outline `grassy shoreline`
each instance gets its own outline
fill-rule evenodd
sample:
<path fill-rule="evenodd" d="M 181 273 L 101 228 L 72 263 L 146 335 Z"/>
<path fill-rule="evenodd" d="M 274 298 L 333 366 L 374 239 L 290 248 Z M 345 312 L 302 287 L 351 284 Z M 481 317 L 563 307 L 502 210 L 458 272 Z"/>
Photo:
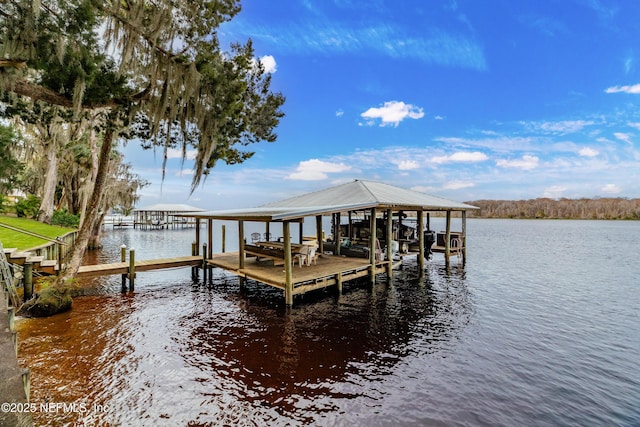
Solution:
<path fill-rule="evenodd" d="M 0 215 L 0 224 L 4 224 L 46 237 L 50 239 L 54 239 L 67 233 L 75 231 L 75 229 L 45 224 L 32 219 L 22 218 Z M 48 242 L 48 240 L 40 238 L 6 228 L 0 225 L 0 240 L 4 248 L 16 248 L 19 250 L 26 250 L 37 247 Z"/>

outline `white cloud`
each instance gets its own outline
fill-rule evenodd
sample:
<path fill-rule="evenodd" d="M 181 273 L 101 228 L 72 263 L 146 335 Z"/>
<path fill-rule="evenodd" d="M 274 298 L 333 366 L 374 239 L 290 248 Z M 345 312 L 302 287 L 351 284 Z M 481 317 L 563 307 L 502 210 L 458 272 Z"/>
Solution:
<path fill-rule="evenodd" d="M 621 188 L 614 184 L 607 184 L 601 188 L 601 191 L 606 194 L 618 194 L 622 192 Z"/>
<path fill-rule="evenodd" d="M 344 111 L 342 110 L 337 110 L 335 114 L 337 118 L 338 117 L 342 117 L 344 115 Z"/>
<path fill-rule="evenodd" d="M 479 151 L 471 152 L 460 151 L 446 156 L 438 156 L 431 158 L 432 162 L 439 164 L 455 162 L 479 162 L 484 161 L 488 159 L 487 155 Z"/>
<path fill-rule="evenodd" d="M 438 121 L 444 120 L 446 118 L 440 115 L 436 115 L 435 117 L 434 115 L 434 119 Z"/>
<path fill-rule="evenodd" d="M 266 73 L 275 73 L 277 70 L 277 65 L 274 57 L 270 55 L 265 55 L 260 58 L 260 61 L 264 68 Z"/>
<path fill-rule="evenodd" d="M 497 166 L 505 168 L 513 168 L 525 170 L 531 170 L 537 167 L 539 163 L 539 158 L 535 156 L 529 155 L 524 155 L 521 159 L 507 160 L 501 159 L 496 162 Z"/>
<path fill-rule="evenodd" d="M 640 94 L 640 84 L 634 84 L 636 85 L 632 85 L 616 86 L 610 87 L 605 90 L 606 93 L 621 93 L 636 94 Z"/>
<path fill-rule="evenodd" d="M 538 149 L 541 138 L 512 136 L 500 136 L 496 134 L 496 137 L 480 138 L 443 137 L 434 138 L 434 141 L 446 143 L 447 144 L 468 147 L 477 147 L 494 151 L 510 152 L 514 150 L 525 151 L 530 151 Z"/>
<path fill-rule="evenodd" d="M 629 144 L 632 144 L 631 138 L 632 136 L 631 134 L 619 132 L 616 132 L 612 135 L 614 135 L 614 137 L 621 141 L 625 142 Z"/>
<path fill-rule="evenodd" d="M 432 186 L 413 186 L 415 187 L 411 187 L 411 190 L 427 194 L 434 193 L 437 191 L 437 188 Z"/>
<path fill-rule="evenodd" d="M 638 130 L 640 130 L 640 122 L 629 122 L 628 124 L 629 126 L 634 128 Z"/>
<path fill-rule="evenodd" d="M 181 177 L 182 176 L 192 176 L 195 174 L 195 170 L 191 169 L 181 169 L 175 173 L 175 176 Z"/>
<path fill-rule="evenodd" d="M 531 128 L 534 130 L 555 134 L 566 134 L 578 132 L 586 127 L 595 124 L 591 121 L 579 120 L 569 120 L 565 121 L 552 121 L 537 123 L 539 122 L 529 123 L 522 123 L 527 127 Z"/>
<path fill-rule="evenodd" d="M 483 47 L 473 39 L 460 34 L 448 33 L 434 28 L 428 35 L 418 36 L 408 33 L 403 27 L 394 25 L 388 19 L 379 24 L 355 26 L 351 23 L 342 23 L 338 20 L 318 20 L 314 22 L 305 20 L 297 23 L 288 22 L 282 27 L 272 22 L 267 25 L 241 28 L 243 34 L 260 41 L 262 45 L 293 53 L 314 56 L 318 54 L 343 54 L 350 55 L 366 53 L 382 54 L 387 57 L 396 59 L 400 58 L 415 59 L 428 63 L 452 67 L 458 67 L 485 70 L 487 65 Z"/>
<path fill-rule="evenodd" d="M 367 120 L 367 125 L 373 125 L 377 118 L 381 120 L 380 126 L 398 126 L 400 122 L 407 118 L 419 119 L 425 116 L 422 108 L 410 104 L 406 104 L 401 101 L 388 101 L 390 102 L 385 102 L 383 106 L 378 108 L 372 107 L 360 115 Z"/>
<path fill-rule="evenodd" d="M 598 155 L 599 153 L 598 151 L 592 148 L 588 147 L 585 147 L 581 149 L 578 152 L 580 156 L 587 157 L 594 157 Z"/>
<path fill-rule="evenodd" d="M 544 190 L 543 197 L 550 198 L 558 198 L 562 197 L 564 193 L 567 189 L 567 187 L 559 185 L 554 185 L 550 187 L 549 187 Z"/>
<path fill-rule="evenodd" d="M 411 170 L 418 169 L 420 166 L 418 162 L 414 160 L 403 160 L 398 163 L 398 169 L 401 170 Z"/>
<path fill-rule="evenodd" d="M 182 150 L 170 148 L 168 148 L 167 151 L 167 159 L 182 159 L 183 155 L 183 154 Z M 189 160 L 193 160 L 196 158 L 197 152 L 196 150 L 187 150 L 186 153 L 186 159 Z"/>
<path fill-rule="evenodd" d="M 455 190 L 473 187 L 475 186 L 475 184 L 471 182 L 459 181 L 453 181 L 445 184 L 443 187 L 446 190 Z"/>
<path fill-rule="evenodd" d="M 328 178 L 328 173 L 335 173 L 349 171 L 351 167 L 343 163 L 334 163 L 322 161 L 318 159 L 309 159 L 311 160 L 301 161 L 296 169 L 296 172 L 290 174 L 287 178 L 294 180 L 312 181 L 317 180 L 323 180 Z"/>

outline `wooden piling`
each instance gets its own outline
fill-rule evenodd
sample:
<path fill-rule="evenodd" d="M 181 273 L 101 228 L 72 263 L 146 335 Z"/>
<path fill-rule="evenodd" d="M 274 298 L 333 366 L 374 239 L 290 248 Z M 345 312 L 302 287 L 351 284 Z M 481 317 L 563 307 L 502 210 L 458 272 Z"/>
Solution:
<path fill-rule="evenodd" d="M 341 242 L 340 233 L 341 215 L 338 211 L 335 215 L 335 232 L 334 237 L 336 250 L 335 253 L 338 256 L 342 255 L 341 254 Z"/>
<path fill-rule="evenodd" d="M 204 243 L 203 246 L 202 264 L 203 276 L 203 283 L 207 283 L 207 275 L 208 271 L 207 266 L 207 252 L 208 254 L 207 247 L 207 243 Z"/>
<path fill-rule="evenodd" d="M 127 248 L 125 244 L 124 244 L 120 246 L 121 252 L 121 262 L 126 262 L 126 250 Z M 122 273 L 121 278 L 121 291 L 124 292 L 126 291 L 126 281 L 127 275 Z"/>
<path fill-rule="evenodd" d="M 424 211 L 417 211 L 417 229 L 419 246 L 418 261 L 418 265 L 421 272 L 425 269 L 425 250 L 424 227 L 423 223 L 424 219 Z"/>
<path fill-rule="evenodd" d="M 28 368 L 24 368 L 21 373 L 22 377 L 23 385 L 27 402 L 28 404 L 30 400 L 30 390 L 31 380 L 30 369 Z"/>
<path fill-rule="evenodd" d="M 239 258 L 239 269 L 241 270 L 245 268 L 245 255 L 244 251 L 245 247 L 244 228 L 244 221 L 239 219 L 238 224 L 238 231 L 239 245 L 238 243 L 239 250 L 238 254 Z M 239 283 L 242 288 L 245 283 L 245 278 L 241 276 L 239 279 Z"/>
<path fill-rule="evenodd" d="M 56 248 L 58 265 L 58 269 L 56 273 L 57 275 L 61 270 L 62 272 L 63 267 L 62 260 L 63 260 L 62 251 L 62 246 L 59 240 L 60 239 L 56 239 Z"/>
<path fill-rule="evenodd" d="M 466 211 L 462 211 L 461 213 L 462 217 L 462 234 L 461 238 L 462 252 L 462 261 L 463 267 L 466 263 Z"/>
<path fill-rule="evenodd" d="M 26 262 L 23 266 L 24 284 L 24 301 L 31 299 L 33 295 L 33 264 L 30 262 Z"/>
<path fill-rule="evenodd" d="M 208 252 L 206 252 L 206 256 L 210 259 L 212 258 L 213 248 L 213 222 L 212 218 L 207 220 L 208 238 Z"/>
<path fill-rule="evenodd" d="M 370 255 L 369 259 L 370 263 L 370 280 L 371 286 L 375 286 L 376 254 L 377 233 L 376 220 L 376 209 L 372 208 L 370 212 Z"/>
<path fill-rule="evenodd" d="M 128 275 L 129 279 L 129 291 L 134 291 L 135 281 L 135 249 L 131 248 L 129 252 L 129 271 Z"/>
<path fill-rule="evenodd" d="M 293 289 L 292 270 L 292 266 L 290 222 L 285 220 L 283 223 L 284 256 L 285 272 L 285 300 L 287 306 L 293 306 Z"/>
<path fill-rule="evenodd" d="M 316 236 L 318 243 L 318 252 L 320 255 L 324 253 L 323 241 L 322 224 L 322 216 L 317 214 L 316 219 Z"/>
<path fill-rule="evenodd" d="M 446 213 L 446 221 L 445 244 L 445 254 L 444 252 L 445 259 L 445 263 L 448 267 L 448 265 L 450 261 L 450 256 L 451 224 L 451 212 L 449 209 Z"/>
<path fill-rule="evenodd" d="M 195 243 L 196 253 L 192 255 L 197 256 L 199 255 L 198 250 L 199 252 L 200 238 L 200 218 L 196 218 L 195 221 Z"/>
<path fill-rule="evenodd" d="M 224 225 L 222 225 L 222 230 L 221 234 L 222 240 L 222 253 L 225 253 L 226 251 L 226 226 Z"/>
<path fill-rule="evenodd" d="M 393 244 L 392 246 L 393 238 L 393 218 L 391 209 L 387 209 L 386 214 L 387 218 L 386 225 L 386 243 L 387 241 L 386 253 L 387 263 L 386 268 L 387 272 L 388 280 L 392 280 L 393 268 L 393 263 L 392 265 L 393 257 Z"/>

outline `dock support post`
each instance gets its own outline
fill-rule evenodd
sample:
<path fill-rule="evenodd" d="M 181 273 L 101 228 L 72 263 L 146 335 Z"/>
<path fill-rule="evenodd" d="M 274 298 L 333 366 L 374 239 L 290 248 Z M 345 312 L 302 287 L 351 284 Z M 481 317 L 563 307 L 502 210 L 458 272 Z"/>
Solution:
<path fill-rule="evenodd" d="M 63 267 L 62 262 L 63 258 L 62 253 L 62 246 L 60 241 L 57 237 L 56 242 L 56 250 L 57 254 L 58 268 L 56 272 L 56 276 L 57 275 L 62 271 Z"/>
<path fill-rule="evenodd" d="M 376 246 L 377 238 L 376 215 L 376 209 L 372 207 L 370 214 L 370 252 L 369 256 L 370 264 L 370 280 L 372 288 L 375 284 L 376 268 Z"/>
<path fill-rule="evenodd" d="M 424 227 L 424 223 L 423 225 L 424 217 L 424 211 L 417 211 L 417 229 L 419 246 L 418 263 L 421 274 L 424 270 L 425 266 L 425 250 Z"/>
<path fill-rule="evenodd" d="M 462 261 L 463 267 L 466 263 L 466 211 L 462 211 L 461 213 L 462 217 L 462 233 L 461 240 L 462 250 Z"/>
<path fill-rule="evenodd" d="M 447 268 L 450 262 L 450 257 L 451 223 L 451 211 L 447 209 L 446 216 L 446 221 L 445 244 L 445 263 Z"/>
<path fill-rule="evenodd" d="M 208 238 L 208 251 L 206 254 L 209 260 L 212 258 L 213 250 L 213 222 L 212 218 L 207 220 Z"/>
<path fill-rule="evenodd" d="M 197 256 L 199 255 L 200 235 L 200 218 L 196 218 L 195 221 L 195 242 L 196 252 L 193 256 Z"/>
<path fill-rule="evenodd" d="M 30 394 L 31 380 L 30 369 L 26 368 L 22 370 L 21 375 L 22 376 L 23 386 L 27 402 L 28 404 L 30 401 Z"/>
<path fill-rule="evenodd" d="M 239 219 L 238 223 L 239 253 L 239 270 L 243 270 L 245 267 L 245 255 L 244 251 L 245 245 L 244 247 L 245 242 L 244 233 L 244 221 Z M 241 275 L 239 278 L 240 288 L 244 287 L 245 282 L 245 278 Z"/>
<path fill-rule="evenodd" d="M 121 252 L 121 262 L 126 262 L 126 251 L 127 247 L 124 243 L 120 248 Z M 124 292 L 126 291 L 126 279 L 127 275 L 122 273 L 121 278 L 121 291 Z"/>
<path fill-rule="evenodd" d="M 387 218 L 386 227 L 386 239 L 387 245 L 386 249 L 387 273 L 388 280 L 391 281 L 393 272 L 393 244 L 392 246 L 393 238 L 393 214 L 391 209 L 387 209 L 386 214 Z"/>
<path fill-rule="evenodd" d="M 33 264 L 30 262 L 25 262 L 23 267 L 24 279 L 24 301 L 30 300 L 33 295 Z"/>
<path fill-rule="evenodd" d="M 318 252 L 321 256 L 324 252 L 323 244 L 322 227 L 322 216 L 317 214 L 316 219 L 316 236 L 318 243 Z"/>
<path fill-rule="evenodd" d="M 226 251 L 226 226 L 224 225 L 222 225 L 222 233 L 221 231 L 222 239 L 222 253 L 225 253 Z"/>
<path fill-rule="evenodd" d="M 343 291 L 343 282 L 342 273 L 338 273 L 336 276 L 336 283 L 337 287 L 338 295 L 342 295 Z"/>
<path fill-rule="evenodd" d="M 335 254 L 338 256 L 342 255 L 341 254 L 341 243 L 340 232 L 341 216 L 340 212 L 339 212 L 335 214 L 335 232 L 334 236 L 335 236 L 334 240 L 335 240 L 336 249 Z"/>
<path fill-rule="evenodd" d="M 208 252 L 207 247 L 208 247 L 207 243 L 204 243 L 203 246 L 202 262 L 203 278 L 203 284 L 204 282 L 206 285 L 207 280 L 207 275 L 208 271 L 207 266 L 207 254 Z"/>
<path fill-rule="evenodd" d="M 284 221 L 283 224 L 284 255 L 285 259 L 285 301 L 287 306 L 291 307 L 293 304 L 293 291 L 292 268 L 292 263 L 290 231 L 290 221 Z"/>
<path fill-rule="evenodd" d="M 299 242 L 297 243 L 302 244 L 303 242 L 303 229 L 304 221 L 303 219 L 300 223 L 299 221 Z"/>
<path fill-rule="evenodd" d="M 131 248 L 129 252 L 129 274 L 128 272 L 129 280 L 129 291 L 134 291 L 135 281 L 135 249 Z"/>

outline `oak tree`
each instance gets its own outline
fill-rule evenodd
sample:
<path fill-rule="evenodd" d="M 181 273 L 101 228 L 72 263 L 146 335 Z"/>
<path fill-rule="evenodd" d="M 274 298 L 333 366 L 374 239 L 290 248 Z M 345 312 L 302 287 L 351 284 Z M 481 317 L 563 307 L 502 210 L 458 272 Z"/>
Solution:
<path fill-rule="evenodd" d="M 90 114 L 97 118 L 94 125 L 101 138 L 97 148 L 98 166 L 84 220 L 66 270 L 58 278 L 64 280 L 74 276 L 100 215 L 112 149 L 118 139 L 141 139 L 146 147 L 179 148 L 185 156 L 188 149 L 195 148 L 197 153 L 191 192 L 198 186 L 217 162 L 240 163 L 251 156 L 250 144 L 262 141 L 273 142 L 276 138 L 275 129 L 282 115 L 280 108 L 284 101 L 282 94 L 272 92 L 270 76 L 255 58 L 251 42 L 233 45 L 228 53 L 221 49 L 217 34 L 219 26 L 237 15 L 241 7 L 238 0 L 195 0 L 178 2 L 170 0 L 6 0 L 0 3 L 0 92 L 6 104 L 21 102 L 42 103 L 71 111 L 76 119 Z"/>

